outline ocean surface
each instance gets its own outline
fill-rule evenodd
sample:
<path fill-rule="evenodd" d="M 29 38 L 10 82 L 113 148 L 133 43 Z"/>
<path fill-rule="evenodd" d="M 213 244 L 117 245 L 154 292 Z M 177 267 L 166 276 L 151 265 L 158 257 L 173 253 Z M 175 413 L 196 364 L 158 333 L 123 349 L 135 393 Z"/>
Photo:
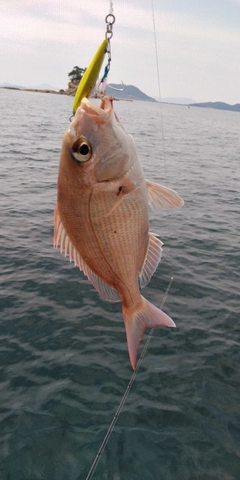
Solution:
<path fill-rule="evenodd" d="M 134 136 L 147 178 L 175 189 L 186 200 L 183 209 L 163 210 L 159 215 L 151 214 L 151 231 L 157 232 L 164 243 L 163 258 L 149 285 L 143 291 L 143 296 L 160 307 L 171 278 L 174 277 L 163 310 L 174 319 L 177 328 L 155 330 L 134 382 L 114 428 L 92 476 L 93 480 L 240 480 L 240 246 L 240 113 L 143 102 L 115 102 L 115 109 L 126 130 Z M 1 260 L 0 293 L 0 480 L 85 480 L 118 407 L 132 374 L 128 355 L 120 304 L 105 303 L 80 271 L 53 247 L 53 212 L 56 200 L 56 186 L 59 158 L 63 134 L 69 123 L 73 99 L 69 97 L 0 89 L 0 203 L 1 227 L 0 238 Z M 148 335 L 147 330 L 140 348 L 141 352 Z"/>

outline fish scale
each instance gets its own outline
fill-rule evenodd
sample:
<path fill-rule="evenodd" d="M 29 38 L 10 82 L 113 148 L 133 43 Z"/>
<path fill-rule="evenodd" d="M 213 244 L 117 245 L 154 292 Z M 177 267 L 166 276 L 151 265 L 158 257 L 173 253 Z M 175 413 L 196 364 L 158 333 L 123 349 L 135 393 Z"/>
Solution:
<path fill-rule="evenodd" d="M 146 247 L 143 242 L 139 242 L 139 238 L 142 238 L 142 230 L 148 231 L 148 223 L 145 218 L 137 215 L 139 208 L 137 207 L 138 199 L 134 198 L 132 203 L 130 197 L 126 203 L 124 198 L 118 208 L 111 214 L 107 217 L 109 209 L 108 195 L 104 194 L 101 199 L 101 204 L 103 215 L 98 215 L 98 199 L 94 202 L 92 197 L 90 210 L 96 219 L 93 224 L 94 231 L 99 243 L 100 248 L 104 255 L 111 265 L 115 265 L 114 273 L 121 278 L 125 277 L 128 281 L 132 282 L 138 275 L 142 266 L 146 251 Z M 136 193 L 131 194 L 135 197 Z M 140 195 L 140 199 L 143 197 Z"/>

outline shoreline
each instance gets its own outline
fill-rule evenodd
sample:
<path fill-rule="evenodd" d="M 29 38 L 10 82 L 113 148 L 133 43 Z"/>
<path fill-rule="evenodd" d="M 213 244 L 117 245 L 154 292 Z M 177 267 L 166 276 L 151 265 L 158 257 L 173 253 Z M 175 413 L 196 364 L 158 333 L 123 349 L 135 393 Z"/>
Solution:
<path fill-rule="evenodd" d="M 41 89 L 27 88 L 12 87 L 8 86 L 2 86 L 4 87 L 0 87 L 0 88 L 5 89 L 21 91 L 26 91 L 30 92 L 54 94 L 61 95 L 71 96 L 75 96 L 75 93 L 77 92 L 70 92 L 63 90 L 56 91 L 56 90 Z M 120 100 L 132 102 L 134 101 L 133 99 L 121 98 L 112 97 L 114 101 L 118 101 Z M 92 98 L 102 98 L 99 96 L 95 96 Z"/>
<path fill-rule="evenodd" d="M 69 95 L 73 96 L 74 95 L 62 89 L 58 91 L 54 90 L 43 89 L 25 88 L 14 87 L 8 86 L 2 86 L 4 87 L 0 87 L 0 88 L 12 90 L 25 91 L 34 92 L 47 93 L 63 95 Z"/>

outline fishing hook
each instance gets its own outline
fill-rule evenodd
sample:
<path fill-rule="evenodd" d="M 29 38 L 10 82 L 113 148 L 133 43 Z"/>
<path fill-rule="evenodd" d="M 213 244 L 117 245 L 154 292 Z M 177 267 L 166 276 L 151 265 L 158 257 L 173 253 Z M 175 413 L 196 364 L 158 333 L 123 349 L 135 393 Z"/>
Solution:
<path fill-rule="evenodd" d="M 107 85 L 108 87 L 109 88 L 116 91 L 123 92 L 125 88 L 125 86 L 122 80 L 121 81 L 121 82 L 123 86 L 122 88 L 116 88 L 112 86 L 109 84 Z"/>

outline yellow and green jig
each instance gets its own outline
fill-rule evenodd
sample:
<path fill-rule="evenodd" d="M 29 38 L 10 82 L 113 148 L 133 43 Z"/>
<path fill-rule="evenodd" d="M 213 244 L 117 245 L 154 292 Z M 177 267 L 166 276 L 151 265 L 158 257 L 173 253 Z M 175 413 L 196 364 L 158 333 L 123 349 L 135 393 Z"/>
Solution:
<path fill-rule="evenodd" d="M 115 18 L 113 14 L 108 14 L 105 19 L 107 26 L 105 38 L 100 45 L 86 70 L 78 86 L 75 96 L 73 106 L 73 115 L 74 115 L 81 102 L 84 97 L 90 97 L 95 88 L 103 62 L 106 53 L 108 53 L 108 63 L 105 69 L 104 74 L 100 82 L 100 85 L 104 85 L 104 80 L 106 80 L 110 67 L 111 56 L 110 41 L 113 35 L 112 30 L 112 26 L 115 22 Z"/>

